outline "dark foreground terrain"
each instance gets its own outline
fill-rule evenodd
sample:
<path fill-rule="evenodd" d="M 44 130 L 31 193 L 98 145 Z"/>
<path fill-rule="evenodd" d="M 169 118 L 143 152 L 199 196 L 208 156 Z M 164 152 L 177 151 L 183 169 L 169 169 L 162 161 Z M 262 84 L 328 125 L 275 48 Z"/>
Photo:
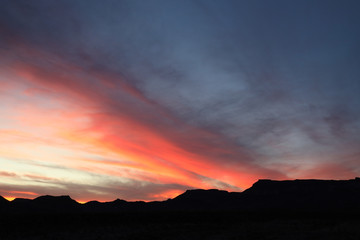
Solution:
<path fill-rule="evenodd" d="M 141 202 L 128 202 L 121 200 L 106 203 L 92 202 L 80 204 L 66 196 L 59 197 L 45 196 L 33 200 L 19 199 L 9 202 L 0 197 L 0 239 L 141 239 L 282 239 L 286 240 L 307 239 L 360 239 L 360 178 L 351 180 L 341 181 L 307 180 L 283 181 L 260 180 L 250 188 L 241 193 L 229 193 L 225 191 L 211 190 L 191 190 L 175 198 L 162 202 L 145 203 Z"/>
<path fill-rule="evenodd" d="M 0 239 L 87 239 L 91 240 L 110 239 L 225 239 L 282 239 L 286 240 L 297 239 L 345 239 L 360 240 L 360 220 L 358 215 L 346 215 L 340 214 L 336 215 L 324 213 L 319 215 L 287 213 L 263 213 L 259 214 L 231 212 L 212 213 L 208 212 L 174 212 L 172 213 L 140 213 L 106 214 L 42 215 L 1 216 L 1 225 Z"/>

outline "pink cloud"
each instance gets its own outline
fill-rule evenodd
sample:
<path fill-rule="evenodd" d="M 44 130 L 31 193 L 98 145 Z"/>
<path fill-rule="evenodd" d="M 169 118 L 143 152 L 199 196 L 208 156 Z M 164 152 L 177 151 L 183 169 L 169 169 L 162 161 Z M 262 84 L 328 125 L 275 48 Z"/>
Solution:
<path fill-rule="evenodd" d="M 17 174 L 12 172 L 0 171 L 0 176 L 5 177 L 17 177 Z"/>

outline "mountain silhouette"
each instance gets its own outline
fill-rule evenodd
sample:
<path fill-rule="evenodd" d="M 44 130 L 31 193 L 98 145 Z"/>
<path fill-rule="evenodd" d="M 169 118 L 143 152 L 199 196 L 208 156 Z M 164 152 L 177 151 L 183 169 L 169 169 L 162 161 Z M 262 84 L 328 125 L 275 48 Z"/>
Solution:
<path fill-rule="evenodd" d="M 357 209 L 358 211 L 360 206 L 358 200 L 360 196 L 360 178 L 356 178 L 351 180 L 292 180 L 279 181 L 269 180 L 266 179 L 257 181 L 253 186 L 242 193 L 242 199 L 248 208 L 265 209 L 280 209 L 303 210 L 352 210 Z"/>
<path fill-rule="evenodd" d="M 4 204 L 8 203 L 8 199 L 7 201 L 4 197 L 0 196 L 0 204 Z"/>
<path fill-rule="evenodd" d="M 4 198 L 5 197 L 0 196 L 0 211 L 4 209 L 9 205 L 9 201 Z"/>
<path fill-rule="evenodd" d="M 77 212 L 81 211 L 80 206 L 81 204 L 72 199 L 68 196 L 56 196 L 44 195 L 46 196 L 41 196 L 34 199 L 33 200 L 21 198 L 17 198 L 10 202 L 8 207 L 7 212 L 22 213 L 62 213 Z"/>
<path fill-rule="evenodd" d="M 137 211 L 167 211 L 190 210 L 213 210 L 217 211 L 222 210 L 257 211 L 271 211 L 275 210 L 280 211 L 351 211 L 360 212 L 360 178 L 356 178 L 349 180 L 285 180 L 281 181 L 264 179 L 259 180 L 248 189 L 242 192 L 230 192 L 215 189 L 205 190 L 201 189 L 189 190 L 172 199 L 159 202 L 130 202 L 118 199 L 110 202 L 105 202 L 91 201 L 84 204 L 79 203 L 67 196 L 41 196 L 32 200 L 19 198 L 15 199 L 10 202 L 0 196 L 0 210 L 4 212 L 13 213 L 70 213 L 87 212 L 89 213 Z"/>
<path fill-rule="evenodd" d="M 188 190 L 184 193 L 178 196 L 173 199 L 168 200 L 166 203 L 168 208 L 175 209 L 203 210 L 210 209 L 217 210 L 226 209 L 230 207 L 236 208 L 237 206 L 233 204 L 234 200 L 239 199 L 242 193 L 231 193 L 223 190 L 211 189 L 209 190 L 197 189 L 195 190 Z"/>

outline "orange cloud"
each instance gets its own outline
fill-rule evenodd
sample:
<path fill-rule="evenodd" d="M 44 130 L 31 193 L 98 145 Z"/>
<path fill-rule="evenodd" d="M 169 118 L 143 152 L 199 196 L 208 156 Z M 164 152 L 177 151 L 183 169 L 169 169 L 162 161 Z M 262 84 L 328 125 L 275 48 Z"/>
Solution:
<path fill-rule="evenodd" d="M 7 191 L 7 192 L 3 197 L 10 201 L 11 201 L 16 198 L 27 198 L 32 199 L 38 196 L 38 194 L 33 192 L 27 191 Z"/>
<path fill-rule="evenodd" d="M 32 139 L 39 139 L 38 144 L 49 144 L 53 146 L 69 149 L 76 155 L 67 157 L 61 164 L 78 170 L 155 183 L 178 184 L 195 188 L 214 188 L 214 182 L 208 179 L 213 179 L 226 184 L 226 190 L 234 190 L 238 187 L 247 188 L 260 177 L 287 177 L 282 173 L 258 166 L 243 150 L 220 134 L 188 124 L 166 110 L 155 102 L 150 100 L 139 90 L 124 80 L 115 75 L 93 70 L 88 71 L 79 66 L 68 63 L 57 56 L 34 50 L 29 50 L 24 47 L 21 52 L 24 57 L 23 61 L 15 60 L 11 66 L 11 74 L 23 84 L 23 93 L 29 101 L 20 103 L 15 112 L 9 113 L 18 125 L 16 130 L 5 129 L 6 134 L 23 138 L 28 142 Z M 111 155 L 112 161 L 98 160 L 80 156 L 88 153 L 105 156 Z M 180 192 L 176 189 L 169 189 L 162 193 L 153 193 L 153 198 L 168 197 Z M 56 162 L 60 156 L 51 159 L 51 152 L 42 152 L 49 161 Z M 45 181 L 52 179 L 27 174 L 26 177 Z M 38 157 L 44 162 L 44 155 Z M 40 139 L 38 135 L 45 136 Z"/>

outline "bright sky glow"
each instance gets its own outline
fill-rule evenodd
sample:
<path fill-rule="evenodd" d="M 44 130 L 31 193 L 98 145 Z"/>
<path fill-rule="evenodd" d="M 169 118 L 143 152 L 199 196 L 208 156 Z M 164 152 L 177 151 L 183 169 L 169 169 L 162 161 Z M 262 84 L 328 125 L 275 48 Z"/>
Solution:
<path fill-rule="evenodd" d="M 40 195 L 68 195 L 81 202 L 92 200 L 109 201 L 118 198 L 129 200 L 161 200 L 173 197 L 190 188 L 217 188 L 232 191 L 241 191 L 260 178 L 284 179 L 303 178 L 324 178 L 349 179 L 360 174 L 360 101 L 359 6 L 358 2 L 314 1 L 163 1 L 35 1 L 8 1 L 2 2 L 0 16 L 0 194 L 8 199 L 19 197 L 33 198 Z"/>

